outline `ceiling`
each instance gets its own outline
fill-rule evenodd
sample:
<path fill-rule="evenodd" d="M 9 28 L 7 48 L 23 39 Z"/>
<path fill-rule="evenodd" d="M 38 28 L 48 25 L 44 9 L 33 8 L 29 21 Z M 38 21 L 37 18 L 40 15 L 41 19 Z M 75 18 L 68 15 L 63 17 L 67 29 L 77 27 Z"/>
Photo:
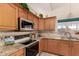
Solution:
<path fill-rule="evenodd" d="M 31 11 L 37 15 L 41 14 L 41 12 L 44 16 L 45 17 L 57 16 L 58 21 L 60 19 L 66 18 L 79 17 L 79 3 L 70 3 L 72 4 L 66 3 L 28 3 L 29 8 L 30 6 Z"/>

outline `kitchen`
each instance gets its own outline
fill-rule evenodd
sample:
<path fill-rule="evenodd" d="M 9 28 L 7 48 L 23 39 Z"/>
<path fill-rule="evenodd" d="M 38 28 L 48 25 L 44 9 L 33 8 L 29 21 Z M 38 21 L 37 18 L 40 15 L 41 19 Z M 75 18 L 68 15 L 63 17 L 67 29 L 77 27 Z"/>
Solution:
<path fill-rule="evenodd" d="M 79 20 L 78 15 L 78 2 L 77 4 L 61 3 L 0 3 L 0 56 L 79 56 L 79 39 L 78 34 L 79 34 L 78 30 L 79 30 L 78 24 Z"/>

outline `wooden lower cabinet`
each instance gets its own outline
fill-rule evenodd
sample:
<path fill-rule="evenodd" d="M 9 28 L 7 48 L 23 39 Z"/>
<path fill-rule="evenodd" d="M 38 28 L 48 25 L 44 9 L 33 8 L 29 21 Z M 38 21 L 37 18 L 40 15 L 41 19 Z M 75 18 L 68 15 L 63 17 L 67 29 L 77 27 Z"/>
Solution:
<path fill-rule="evenodd" d="M 79 41 L 76 41 L 72 42 L 72 47 L 71 52 L 72 50 L 72 56 L 79 56 Z"/>
<path fill-rule="evenodd" d="M 71 47 L 70 46 L 70 42 L 67 40 L 59 40 L 58 45 L 58 54 L 61 55 L 67 56 L 70 55 L 70 51 Z"/>
<path fill-rule="evenodd" d="M 53 40 L 51 39 L 49 40 L 48 41 L 48 52 L 55 53 L 59 52 L 57 50 L 57 40 Z"/>
<path fill-rule="evenodd" d="M 39 52 L 47 51 L 47 39 L 44 39 L 44 38 L 40 40 L 39 45 Z"/>
<path fill-rule="evenodd" d="M 57 54 L 57 55 L 70 56 L 79 56 L 79 41 L 75 41 L 63 40 L 49 39 L 42 39 L 40 42 L 40 47 L 39 51 L 42 51 L 40 52 L 45 51 L 51 53 Z"/>
<path fill-rule="evenodd" d="M 70 42 L 67 40 L 57 40 L 53 39 L 55 40 L 48 40 L 48 52 L 54 53 L 59 55 L 63 55 L 67 56 L 70 55 Z"/>
<path fill-rule="evenodd" d="M 21 49 L 11 55 L 12 56 L 25 56 L 25 50 L 23 49 Z"/>

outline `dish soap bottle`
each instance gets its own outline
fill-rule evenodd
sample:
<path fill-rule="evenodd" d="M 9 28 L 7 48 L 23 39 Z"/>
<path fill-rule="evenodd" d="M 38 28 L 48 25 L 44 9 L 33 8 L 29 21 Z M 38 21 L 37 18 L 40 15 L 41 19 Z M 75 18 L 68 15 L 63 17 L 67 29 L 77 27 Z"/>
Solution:
<path fill-rule="evenodd" d="M 4 42 L 3 38 L 0 37 L 0 46 L 3 46 L 4 44 Z"/>
<path fill-rule="evenodd" d="M 10 45 L 14 44 L 14 37 L 12 36 L 7 36 L 6 38 L 5 36 L 4 42 L 5 40 L 5 45 Z"/>

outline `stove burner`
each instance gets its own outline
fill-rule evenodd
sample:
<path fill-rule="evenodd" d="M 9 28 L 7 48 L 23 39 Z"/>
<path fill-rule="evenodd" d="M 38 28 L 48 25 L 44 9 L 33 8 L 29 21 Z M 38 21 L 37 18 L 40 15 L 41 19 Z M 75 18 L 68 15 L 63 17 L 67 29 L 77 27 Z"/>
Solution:
<path fill-rule="evenodd" d="M 27 42 L 21 43 L 25 45 L 26 45 L 36 41 L 37 40 L 30 40 Z"/>

